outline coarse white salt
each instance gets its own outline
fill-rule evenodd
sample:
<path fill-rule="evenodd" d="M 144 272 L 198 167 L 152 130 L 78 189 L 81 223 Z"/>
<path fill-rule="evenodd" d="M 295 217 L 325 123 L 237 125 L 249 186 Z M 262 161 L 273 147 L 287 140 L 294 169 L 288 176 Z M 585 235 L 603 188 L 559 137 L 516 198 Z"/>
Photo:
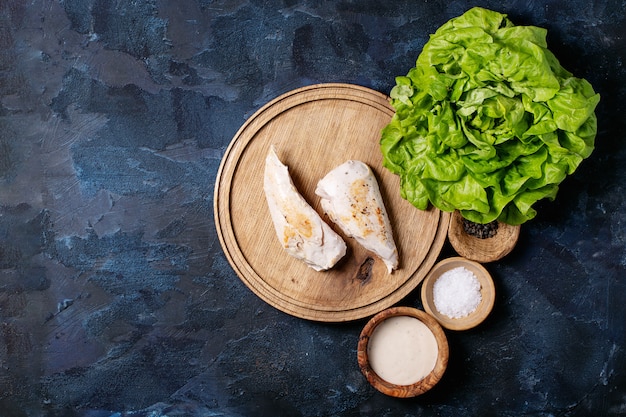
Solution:
<path fill-rule="evenodd" d="M 482 298 L 480 291 L 481 287 L 480 283 L 476 276 L 469 270 L 463 267 L 457 267 L 443 273 L 435 282 L 433 286 L 433 299 L 436 309 L 441 313 L 451 318 L 459 318 L 464 317 L 472 313 L 478 306 Z"/>

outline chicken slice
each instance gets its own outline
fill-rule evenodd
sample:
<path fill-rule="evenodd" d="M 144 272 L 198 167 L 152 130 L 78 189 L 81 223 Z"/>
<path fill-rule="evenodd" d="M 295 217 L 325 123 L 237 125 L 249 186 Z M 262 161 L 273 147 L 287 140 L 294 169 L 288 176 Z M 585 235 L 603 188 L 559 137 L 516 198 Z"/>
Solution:
<path fill-rule="evenodd" d="M 331 171 L 317 183 L 316 194 L 322 198 L 321 203 L 322 208 L 332 221 L 338 225 L 347 236 L 352 237 L 361 245 L 381 258 L 390 273 L 398 267 L 398 251 L 393 237 L 391 225 L 376 179 L 370 167 L 361 161 L 349 160 Z"/>
<path fill-rule="evenodd" d="M 289 173 L 288 167 L 281 163 L 272 145 L 266 159 L 264 177 L 264 190 L 269 209 L 276 233 L 281 244 L 288 254 L 303 261 L 309 266 L 317 271 L 331 269 L 346 253 L 347 246 L 344 241 L 319 215 L 306 201 L 295 187 Z"/>

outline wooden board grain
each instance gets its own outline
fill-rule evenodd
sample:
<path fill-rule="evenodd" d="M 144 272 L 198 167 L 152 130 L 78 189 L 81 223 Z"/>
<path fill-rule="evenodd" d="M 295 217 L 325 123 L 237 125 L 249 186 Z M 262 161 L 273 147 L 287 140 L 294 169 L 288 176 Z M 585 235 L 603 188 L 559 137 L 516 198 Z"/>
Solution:
<path fill-rule="evenodd" d="M 318 84 L 288 92 L 262 107 L 240 128 L 225 153 L 218 172 L 214 196 L 214 215 L 219 239 L 228 261 L 242 281 L 257 295 L 271 305 L 294 316 L 317 321 L 337 322 L 354 320 L 372 315 L 398 302 L 418 285 L 436 261 L 446 238 L 450 215 L 436 209 L 418 210 L 399 196 L 399 178 L 382 167 L 382 156 L 379 148 L 380 132 L 395 113 L 386 96 L 370 89 L 348 84 Z M 391 221 L 400 257 L 400 267 L 390 275 L 381 260 L 362 248 L 352 239 L 346 238 L 348 253 L 331 271 L 317 272 L 284 252 L 276 236 L 263 191 L 263 177 L 265 158 L 271 145 L 275 146 L 279 158 L 288 166 L 294 183 L 306 200 L 322 215 L 319 199 L 314 192 L 318 181 L 330 170 L 349 159 L 361 160 L 369 165 L 376 175 Z"/>

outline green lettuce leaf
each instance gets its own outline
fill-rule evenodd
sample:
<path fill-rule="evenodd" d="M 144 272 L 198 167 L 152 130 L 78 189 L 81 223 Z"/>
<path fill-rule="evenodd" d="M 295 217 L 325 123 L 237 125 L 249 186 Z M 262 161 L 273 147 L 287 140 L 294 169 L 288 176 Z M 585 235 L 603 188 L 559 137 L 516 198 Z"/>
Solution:
<path fill-rule="evenodd" d="M 559 184 L 576 170 L 580 163 L 592 154 L 597 128 L 595 110 L 600 98 L 587 80 L 576 78 L 562 66 L 547 46 L 545 29 L 532 26 L 515 26 L 504 14 L 477 7 L 443 24 L 430 38 L 407 75 L 398 77 L 389 97 L 395 113 L 390 123 L 382 130 L 380 143 L 384 166 L 400 177 L 401 196 L 420 209 L 427 209 L 430 204 L 444 211 L 459 210 L 466 219 L 479 223 L 487 223 L 496 219 L 509 224 L 521 224 L 536 216 L 533 206 L 539 199 L 555 199 Z"/>

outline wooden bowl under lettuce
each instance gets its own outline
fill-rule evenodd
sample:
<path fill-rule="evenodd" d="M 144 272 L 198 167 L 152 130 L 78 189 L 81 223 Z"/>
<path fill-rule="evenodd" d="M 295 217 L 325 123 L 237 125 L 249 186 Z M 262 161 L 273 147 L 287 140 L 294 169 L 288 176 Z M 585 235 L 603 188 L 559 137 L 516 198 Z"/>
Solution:
<path fill-rule="evenodd" d="M 500 222 L 497 223 L 497 230 L 494 236 L 484 238 L 476 237 L 466 232 L 463 222 L 463 218 L 459 211 L 455 211 L 452 215 L 448 230 L 448 238 L 453 248 L 460 256 L 477 262 L 484 263 L 492 262 L 501 259 L 510 253 L 515 246 L 518 240 L 520 232 L 520 225 L 510 225 Z"/>

